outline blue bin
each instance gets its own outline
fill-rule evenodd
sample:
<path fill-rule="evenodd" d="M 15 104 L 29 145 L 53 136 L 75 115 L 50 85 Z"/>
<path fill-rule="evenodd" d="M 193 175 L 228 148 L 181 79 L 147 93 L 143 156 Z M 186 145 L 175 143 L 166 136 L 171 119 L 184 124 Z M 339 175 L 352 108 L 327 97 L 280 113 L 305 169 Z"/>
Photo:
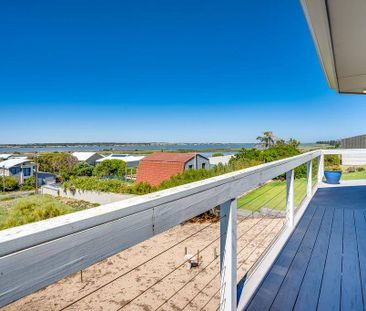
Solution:
<path fill-rule="evenodd" d="M 324 175 L 327 183 L 330 184 L 338 184 L 340 183 L 340 179 L 342 175 L 342 172 L 340 171 L 324 171 Z"/>

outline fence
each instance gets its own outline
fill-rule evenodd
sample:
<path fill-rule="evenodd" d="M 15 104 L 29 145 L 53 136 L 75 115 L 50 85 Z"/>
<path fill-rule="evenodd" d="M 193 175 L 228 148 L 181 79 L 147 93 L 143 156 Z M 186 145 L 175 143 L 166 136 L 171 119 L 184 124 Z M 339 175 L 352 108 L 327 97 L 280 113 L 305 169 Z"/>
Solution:
<path fill-rule="evenodd" d="M 320 150 L 311 152 L 174 188 L 109 204 L 95 208 L 23 226 L 5 230 L 0 233 L 0 306 L 4 306 L 20 298 L 133 246 L 156 236 L 216 206 L 220 206 L 218 232 L 214 238 L 174 267 L 146 288 L 143 292 L 171 277 L 177 270 L 200 259 L 200 254 L 208 250 L 212 253 L 212 249 L 219 248 L 214 256 L 202 266 L 206 271 L 216 264 L 218 269 L 196 294 L 190 296 L 184 309 L 192 304 L 199 294 L 214 282 L 218 284 L 216 291 L 201 305 L 202 309 L 214 302 L 222 310 L 237 310 L 237 282 L 243 275 L 248 273 L 248 261 L 254 260 L 257 248 L 249 246 L 255 242 L 246 238 L 248 228 L 255 228 L 256 247 L 263 248 L 270 245 L 267 255 L 259 260 L 263 265 L 270 260 L 286 241 L 305 209 L 314 192 L 314 180 L 312 172 L 312 162 L 315 158 L 318 162 L 317 181 L 321 181 L 323 174 L 323 154 Z M 208 228 L 198 230 L 137 265 L 141 267 L 183 243 Z M 260 187 L 285 172 L 286 181 L 281 188 L 270 194 Z M 187 280 L 160 302 L 166 305 L 181 291 L 199 277 L 192 275 L 193 280 Z M 240 299 L 239 306 L 244 303 L 256 285 L 252 277 L 250 282 L 241 279 L 241 284 L 245 283 L 245 289 Z M 294 169 L 303 164 L 307 165 L 307 179 L 300 182 L 294 178 Z M 118 310 L 123 308 L 142 297 L 141 291 L 120 306 Z M 257 189 L 250 202 L 241 200 L 243 193 Z M 263 275 L 266 271 L 253 266 L 251 271 Z M 99 291 L 111 283 L 101 284 Z M 120 274 L 111 280 L 118 281 Z M 200 278 L 204 272 L 199 272 Z"/>

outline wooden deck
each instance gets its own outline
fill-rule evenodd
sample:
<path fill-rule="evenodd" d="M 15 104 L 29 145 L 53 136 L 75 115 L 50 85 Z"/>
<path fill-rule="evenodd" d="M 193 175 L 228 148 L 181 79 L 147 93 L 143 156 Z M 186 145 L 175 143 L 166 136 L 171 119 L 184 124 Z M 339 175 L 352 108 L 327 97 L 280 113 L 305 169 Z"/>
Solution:
<path fill-rule="evenodd" d="M 313 198 L 298 225 L 248 305 L 247 310 L 366 310 L 366 304 L 366 186 L 345 186 L 330 188 L 320 188 Z"/>

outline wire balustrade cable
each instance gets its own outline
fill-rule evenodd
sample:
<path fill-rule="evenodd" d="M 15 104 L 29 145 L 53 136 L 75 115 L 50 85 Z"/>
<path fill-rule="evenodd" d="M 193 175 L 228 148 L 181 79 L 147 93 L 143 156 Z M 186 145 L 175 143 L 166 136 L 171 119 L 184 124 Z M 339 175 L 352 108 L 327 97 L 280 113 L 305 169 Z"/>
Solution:
<path fill-rule="evenodd" d="M 191 304 L 196 297 L 203 292 L 203 290 L 220 274 L 219 270 L 210 281 L 206 283 L 204 287 L 199 290 L 199 292 L 195 294 L 181 310 L 183 310 L 190 304 Z M 250 253 L 244 260 L 242 264 L 237 268 L 237 270 L 243 265 L 252 254 L 256 251 L 258 247 L 255 247 Z M 252 240 L 247 243 L 241 249 L 237 254 L 238 255 L 243 251 L 247 248 L 246 247 L 254 240 Z M 270 221 L 270 224 L 263 228 L 258 234 L 261 234 L 267 227 L 275 221 L 273 220 L 277 220 L 278 219 L 274 218 Z M 273 227 L 270 232 L 259 242 L 260 246 L 266 238 L 272 233 L 273 229 Z M 202 308 L 201 310 L 212 300 L 214 296 L 216 296 L 220 289 L 209 299 L 209 300 Z"/>
<path fill-rule="evenodd" d="M 118 311 L 122 309 L 137 299 L 141 296 L 146 292 L 158 284 L 166 278 L 177 270 L 182 267 L 188 262 L 196 256 L 195 254 L 188 259 L 183 262 L 179 265 L 177 266 L 171 271 L 166 274 L 160 279 L 155 282 L 143 291 L 137 295 L 135 296 L 125 304 L 116 310 L 117 311 Z M 203 248 L 198 251 L 201 252 L 205 250 L 215 242 L 220 239 L 220 238 L 226 234 L 226 232 L 222 233 L 218 237 Z M 251 214 L 243 218 L 239 223 L 239 224 L 246 220 L 247 219 L 252 216 L 253 212 Z"/>
<path fill-rule="evenodd" d="M 65 310 L 73 305 L 89 296 L 96 292 L 128 274 L 144 265 L 148 263 L 165 253 L 191 238 L 201 232 L 215 224 L 216 223 L 210 223 L 210 224 L 198 230 L 197 231 L 178 242 L 174 244 L 162 251 L 145 261 L 136 266 L 120 275 L 109 281 L 105 283 L 96 289 L 86 294 L 58 310 L 60 311 Z M 219 221 L 220 220 L 227 216 L 219 217 Z"/>
<path fill-rule="evenodd" d="M 182 290 L 191 282 L 201 273 L 206 270 L 206 268 L 219 258 L 219 256 L 218 256 L 208 264 L 201 270 L 183 285 L 160 305 L 155 309 L 154 310 L 154 311 L 157 310 L 170 301 L 171 299 L 172 298 Z M 263 220 L 264 219 L 260 219 L 248 229 L 238 237 L 238 241 L 240 239 L 247 233 L 255 226 Z"/>

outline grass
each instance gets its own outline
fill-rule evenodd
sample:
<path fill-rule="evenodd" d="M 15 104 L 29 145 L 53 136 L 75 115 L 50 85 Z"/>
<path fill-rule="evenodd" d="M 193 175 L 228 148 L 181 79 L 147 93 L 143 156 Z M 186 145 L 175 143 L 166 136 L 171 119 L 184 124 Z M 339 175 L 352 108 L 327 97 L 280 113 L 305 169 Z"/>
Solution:
<path fill-rule="evenodd" d="M 97 204 L 93 204 L 83 201 L 68 199 L 69 198 L 54 197 L 47 195 L 40 195 L 33 195 L 26 197 L 19 197 L 0 201 L 0 230 L 28 223 L 50 218 L 69 213 L 92 207 L 99 205 Z"/>
<path fill-rule="evenodd" d="M 358 172 L 357 171 L 355 172 L 347 173 L 343 173 L 342 176 L 341 180 L 355 180 L 366 179 L 366 171 L 362 171 Z"/>
<path fill-rule="evenodd" d="M 285 210 L 286 204 L 286 181 L 273 181 L 266 184 L 242 197 L 238 199 L 238 208 L 253 211 L 260 211 L 261 208 L 267 208 L 281 211 Z M 306 196 L 306 179 L 296 179 L 294 187 L 295 196 L 294 198 L 295 202 L 295 206 L 299 206 L 299 205 Z"/>

